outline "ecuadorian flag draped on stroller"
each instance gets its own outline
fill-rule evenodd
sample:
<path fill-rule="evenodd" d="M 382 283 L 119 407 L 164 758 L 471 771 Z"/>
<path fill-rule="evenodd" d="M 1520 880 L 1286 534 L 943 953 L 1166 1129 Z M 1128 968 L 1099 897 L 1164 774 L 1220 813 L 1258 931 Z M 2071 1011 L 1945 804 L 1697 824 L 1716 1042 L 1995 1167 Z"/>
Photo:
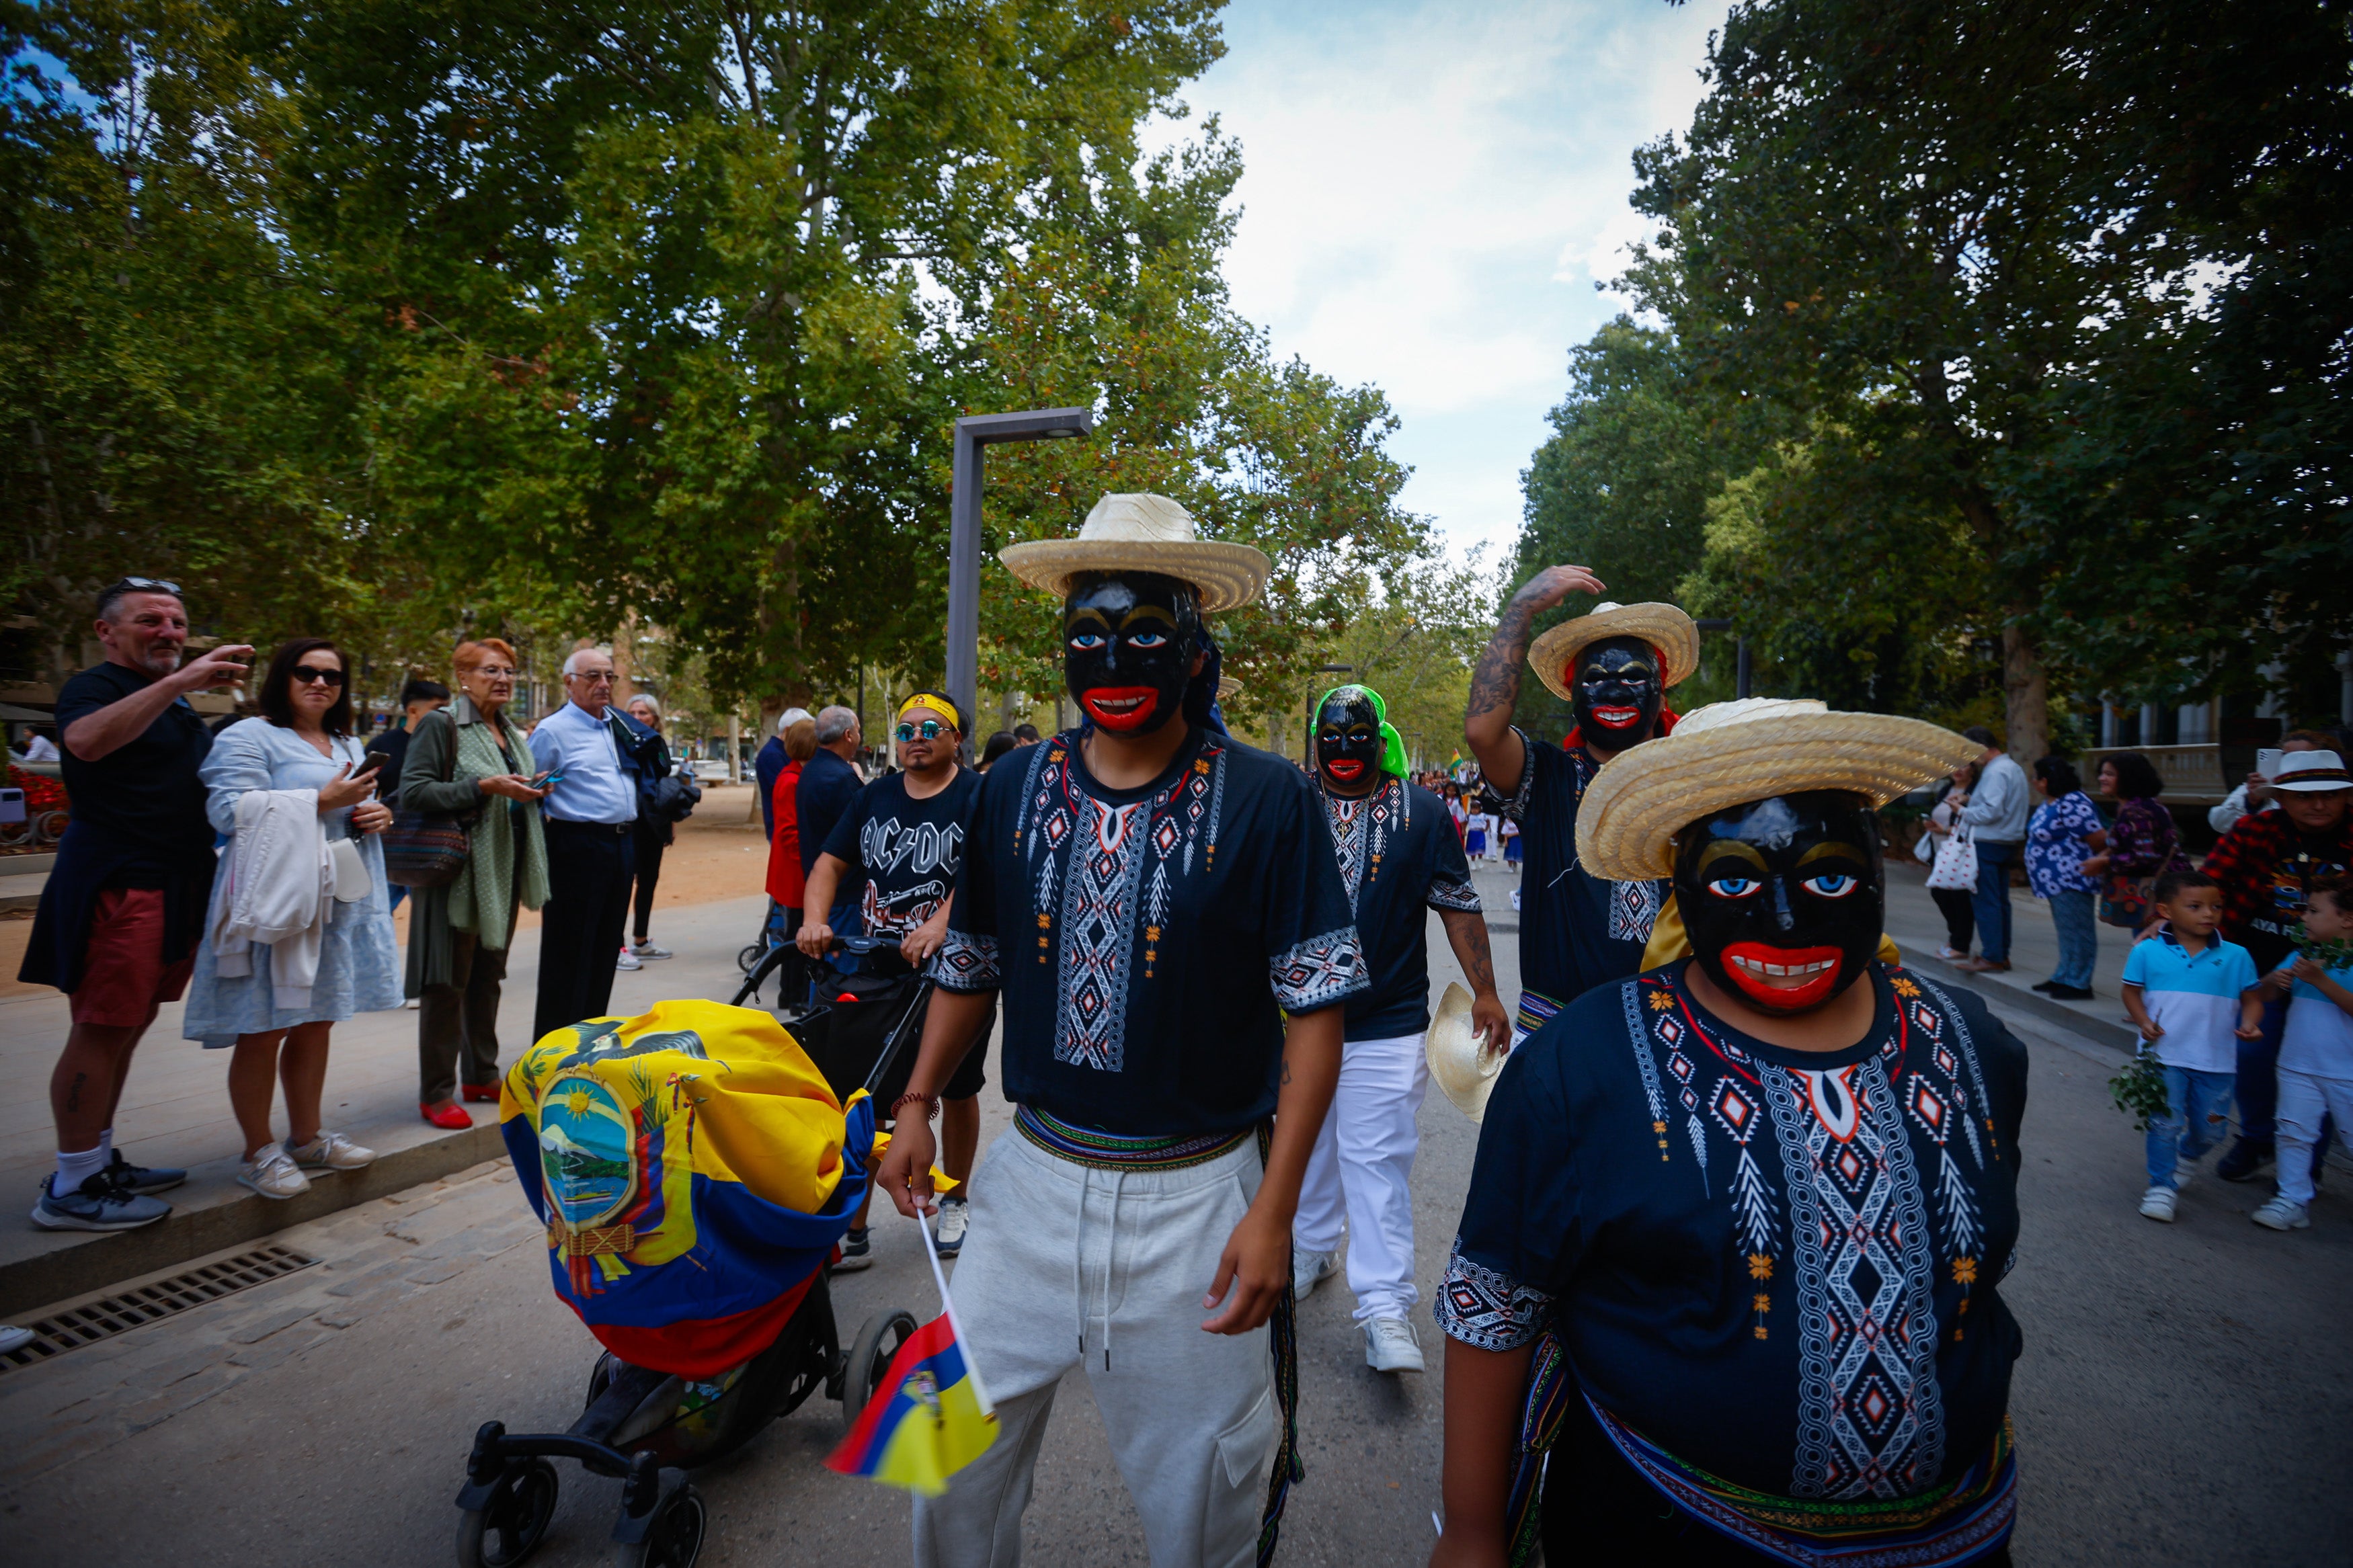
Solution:
<path fill-rule="evenodd" d="M 809 1058 L 770 1014 L 698 999 L 663 1001 L 639 1017 L 589 1019 L 543 1037 L 507 1073 L 501 1098 L 501 1132 L 525 1195 L 545 1226 L 554 1289 L 602 1342 L 624 1362 L 687 1378 L 710 1378 L 770 1345 L 828 1261 L 864 1193 L 875 1127 L 872 1101 L 859 1090 L 845 1107 Z"/>

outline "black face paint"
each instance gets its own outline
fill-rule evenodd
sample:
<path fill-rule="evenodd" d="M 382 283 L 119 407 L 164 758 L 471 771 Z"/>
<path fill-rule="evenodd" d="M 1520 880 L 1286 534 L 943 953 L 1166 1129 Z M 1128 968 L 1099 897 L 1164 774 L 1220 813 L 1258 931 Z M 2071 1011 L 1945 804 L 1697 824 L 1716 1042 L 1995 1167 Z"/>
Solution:
<path fill-rule="evenodd" d="M 1883 921 L 1883 879 L 1874 816 L 1861 797 L 1843 792 L 1813 790 L 1738 805 L 1691 825 L 1679 838 L 1673 881 L 1675 897 L 1698 962 L 1716 984 L 1764 1012 L 1796 1014 L 1820 1008 L 1861 976 L 1878 946 Z"/>
<path fill-rule="evenodd" d="M 1318 711 L 1315 734 L 1318 767 L 1327 787 L 1339 795 L 1355 796 L 1368 793 L 1379 781 L 1385 742 L 1380 731 L 1380 721 L 1369 697 L 1357 688 L 1339 688 Z"/>
<path fill-rule="evenodd" d="M 1176 579 L 1148 573 L 1084 574 L 1074 583 L 1064 611 L 1066 684 L 1074 700 L 1103 731 L 1129 736 L 1150 733 L 1179 715 L 1197 648 L 1198 612 L 1193 588 Z"/>
<path fill-rule="evenodd" d="M 1663 675 L 1656 651 L 1642 639 L 1630 637 L 1604 638 L 1581 649 L 1566 677 L 1572 694 L 1572 712 L 1585 745 L 1599 752 L 1616 752 L 1652 736 L 1663 700 Z"/>

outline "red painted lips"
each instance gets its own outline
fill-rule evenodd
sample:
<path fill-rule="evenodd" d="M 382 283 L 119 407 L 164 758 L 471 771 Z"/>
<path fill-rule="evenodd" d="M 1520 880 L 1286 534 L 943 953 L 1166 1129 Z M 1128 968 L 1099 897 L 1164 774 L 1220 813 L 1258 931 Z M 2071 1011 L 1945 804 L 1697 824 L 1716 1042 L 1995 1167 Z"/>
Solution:
<path fill-rule="evenodd" d="M 1366 764 L 1361 759 L 1342 758 L 1326 761 L 1323 766 L 1330 776 L 1342 782 L 1351 782 L 1364 774 Z"/>
<path fill-rule="evenodd" d="M 1104 729 L 1123 732 L 1137 730 L 1148 722 L 1155 710 L 1160 695 L 1155 689 L 1147 686 L 1119 688 L 1099 688 L 1087 689 L 1079 697 L 1082 707 Z"/>
<path fill-rule="evenodd" d="M 1834 991 L 1844 955 L 1838 947 L 1778 948 L 1753 941 L 1729 944 L 1723 952 L 1724 970 L 1748 997 L 1775 1011 L 1799 1011 L 1825 1001 Z"/>
<path fill-rule="evenodd" d="M 1595 722 L 1611 729 L 1630 728 L 1641 721 L 1641 711 L 1638 706 L 1596 706 L 1589 710 Z"/>

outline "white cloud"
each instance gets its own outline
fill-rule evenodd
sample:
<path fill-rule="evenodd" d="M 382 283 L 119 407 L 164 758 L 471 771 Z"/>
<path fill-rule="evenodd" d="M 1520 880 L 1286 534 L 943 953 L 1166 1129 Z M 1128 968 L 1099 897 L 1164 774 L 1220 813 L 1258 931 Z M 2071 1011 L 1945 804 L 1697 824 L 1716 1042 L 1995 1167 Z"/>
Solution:
<path fill-rule="evenodd" d="M 1243 145 L 1242 219 L 1225 268 L 1237 309 L 1271 331 L 1274 347 L 1342 380 L 1381 385 L 1404 418 L 1395 450 L 1418 469 L 1405 503 L 1438 518 L 1452 540 L 1507 549 L 1519 523 L 1518 472 L 1545 435 L 1544 415 L 1562 394 L 1567 350 L 1625 304 L 1594 290 L 1624 267 L 1626 246 L 1651 230 L 1628 205 L 1634 147 L 1688 124 L 1708 31 L 1721 20 L 1722 4 L 1672 7 L 1656 0 L 1594 0 L 1468 7 L 1411 3 L 1335 5 L 1309 0 L 1236 0 L 1225 15 L 1229 53 L 1185 95 L 1198 114 L 1214 112 Z"/>

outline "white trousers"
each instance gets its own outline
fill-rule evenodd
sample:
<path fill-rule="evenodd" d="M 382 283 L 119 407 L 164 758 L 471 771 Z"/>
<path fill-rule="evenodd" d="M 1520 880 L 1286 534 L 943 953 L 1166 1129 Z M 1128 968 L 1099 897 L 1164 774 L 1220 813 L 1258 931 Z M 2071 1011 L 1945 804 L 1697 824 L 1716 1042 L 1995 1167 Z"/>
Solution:
<path fill-rule="evenodd" d="M 2275 1110 L 2276 1174 L 2278 1195 L 2298 1204 L 2309 1204 L 2315 1195 L 2311 1174 L 2312 1152 L 2319 1139 L 2324 1117 L 2334 1114 L 2338 1136 L 2353 1138 L 2353 1079 L 2320 1077 L 2281 1067 L 2277 1071 L 2277 1103 Z"/>
<path fill-rule="evenodd" d="M 1140 1515 L 1153 1568 L 1244 1568 L 1254 1562 L 1270 1465 L 1280 1426 L 1267 1328 L 1233 1337 L 1203 1332 L 1203 1301 L 1229 1237 L 1257 1191 L 1262 1169 L 1253 1141 L 1201 1165 L 1165 1172 L 1105 1172 L 1060 1159 L 1011 1131 L 993 1142 L 970 1182 L 969 1229 L 950 1286 L 969 1352 L 1000 1423 L 997 1441 L 937 1498 L 913 1500 L 913 1560 L 919 1568 L 1009 1568 L 1021 1561 L 1021 1521 L 1058 1385 L 1066 1372 L 1083 1364 L 1117 1465 Z"/>
<path fill-rule="evenodd" d="M 1349 1240 L 1345 1276 L 1357 1302 L 1355 1321 L 1409 1317 L 1419 1296 L 1414 1282 L 1414 1247 L 1410 1175 L 1418 1150 L 1417 1114 L 1429 1080 L 1422 1035 L 1345 1043 L 1337 1089 L 1307 1166 L 1294 1224 L 1294 1246 L 1303 1251 L 1336 1251 L 1341 1244 L 1344 1220 Z"/>

